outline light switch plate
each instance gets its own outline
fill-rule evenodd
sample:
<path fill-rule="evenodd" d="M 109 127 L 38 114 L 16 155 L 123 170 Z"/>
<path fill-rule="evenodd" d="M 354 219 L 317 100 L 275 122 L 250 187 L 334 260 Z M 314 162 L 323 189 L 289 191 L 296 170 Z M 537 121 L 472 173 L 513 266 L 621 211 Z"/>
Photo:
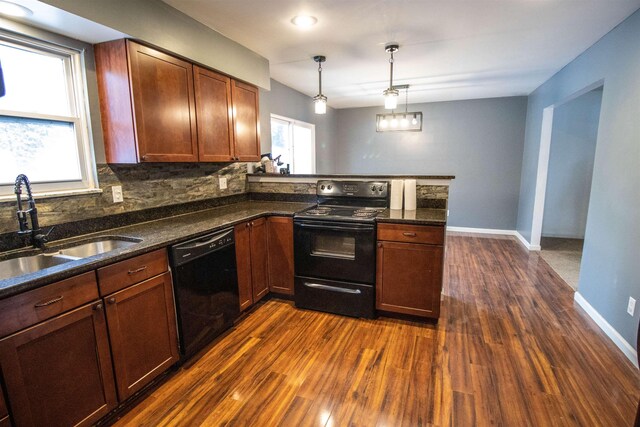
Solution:
<path fill-rule="evenodd" d="M 227 189 L 227 178 L 219 178 L 219 186 L 221 190 Z"/>
<path fill-rule="evenodd" d="M 122 186 L 112 186 L 112 190 L 113 202 L 115 203 L 119 203 L 123 202 L 123 197 Z"/>

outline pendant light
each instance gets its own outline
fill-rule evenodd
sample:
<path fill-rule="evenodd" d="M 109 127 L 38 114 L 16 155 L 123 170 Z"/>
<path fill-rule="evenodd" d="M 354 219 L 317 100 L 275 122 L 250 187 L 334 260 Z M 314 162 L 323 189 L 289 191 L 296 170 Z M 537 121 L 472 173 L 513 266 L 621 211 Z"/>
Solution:
<path fill-rule="evenodd" d="M 327 97 L 322 94 L 322 63 L 325 62 L 326 58 L 325 56 L 318 55 L 313 57 L 314 61 L 318 63 L 319 88 L 319 93 L 312 99 L 314 100 L 315 112 L 317 114 L 325 114 L 326 112 Z"/>
<path fill-rule="evenodd" d="M 394 59 L 393 55 L 399 50 L 399 44 L 387 44 L 384 50 L 390 54 L 389 64 L 390 62 L 390 81 L 389 86 L 383 93 L 385 100 L 385 109 L 393 109 L 397 108 L 399 92 L 393 85 L 393 71 Z"/>

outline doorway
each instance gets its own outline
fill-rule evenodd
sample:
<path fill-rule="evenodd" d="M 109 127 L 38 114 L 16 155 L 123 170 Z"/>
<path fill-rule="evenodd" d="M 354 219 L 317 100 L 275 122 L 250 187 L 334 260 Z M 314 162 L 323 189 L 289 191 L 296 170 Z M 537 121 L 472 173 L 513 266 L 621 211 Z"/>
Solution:
<path fill-rule="evenodd" d="M 533 230 L 538 238 L 542 258 L 575 290 L 578 286 L 580 269 L 587 219 L 603 89 L 601 84 L 596 87 L 580 93 L 566 101 L 545 110 L 547 122 L 543 121 L 543 134 L 547 131 L 546 142 L 548 146 L 544 153 L 541 140 L 541 155 L 539 169 L 543 161 L 543 153 L 547 157 L 546 164 L 545 176 L 544 189 L 536 225 L 539 229 Z"/>

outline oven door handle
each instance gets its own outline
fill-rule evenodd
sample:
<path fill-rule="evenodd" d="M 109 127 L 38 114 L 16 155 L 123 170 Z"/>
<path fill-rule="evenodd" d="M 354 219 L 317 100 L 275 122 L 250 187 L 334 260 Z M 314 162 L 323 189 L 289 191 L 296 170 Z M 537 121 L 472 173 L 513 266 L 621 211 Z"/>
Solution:
<path fill-rule="evenodd" d="M 351 294 L 361 294 L 361 290 L 357 289 L 352 289 L 333 286 L 321 284 L 304 282 L 304 286 L 311 288 L 335 292 Z"/>
<path fill-rule="evenodd" d="M 337 230 L 342 231 L 365 232 L 370 232 L 374 230 L 374 226 L 362 225 L 351 226 L 339 225 L 324 225 L 314 224 L 300 223 L 296 223 L 296 226 L 304 228 L 324 230 L 333 231 Z"/>

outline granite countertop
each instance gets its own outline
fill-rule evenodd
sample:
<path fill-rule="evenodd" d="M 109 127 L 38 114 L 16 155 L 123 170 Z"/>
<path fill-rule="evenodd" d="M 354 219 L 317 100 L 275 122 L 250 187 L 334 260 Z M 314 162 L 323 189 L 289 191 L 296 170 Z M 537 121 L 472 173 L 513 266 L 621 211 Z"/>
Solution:
<path fill-rule="evenodd" d="M 215 208 L 127 226 L 79 236 L 69 239 L 51 242 L 50 247 L 66 245 L 73 241 L 92 239 L 101 236 L 118 236 L 143 240 L 140 243 L 98 255 L 73 261 L 21 276 L 0 280 L 0 299 L 4 298 L 110 264 L 127 258 L 171 245 L 203 234 L 267 215 L 288 216 L 313 205 L 305 203 L 268 202 L 245 201 Z"/>
<path fill-rule="evenodd" d="M 387 209 L 376 217 L 377 222 L 392 223 L 403 223 L 419 225 L 445 225 L 447 218 L 447 209 L 419 208 L 412 211 L 407 211 L 400 209 Z"/>
<path fill-rule="evenodd" d="M 330 179 L 360 179 L 364 178 L 371 179 L 377 178 L 390 179 L 426 179 L 449 180 L 455 179 L 455 175 L 428 175 L 394 174 L 315 174 L 292 174 L 286 175 L 275 173 L 248 173 L 247 177 L 259 177 L 280 178 L 284 179 L 291 178 L 307 178 Z"/>
<path fill-rule="evenodd" d="M 313 205 L 309 203 L 275 202 L 270 201 L 245 201 L 224 206 L 103 231 L 98 233 L 87 234 L 69 239 L 55 241 L 50 244 L 52 250 L 59 246 L 67 246 L 74 241 L 95 240 L 100 237 L 116 236 L 132 239 L 143 239 L 140 243 L 128 247 L 73 261 L 21 276 L 0 280 L 0 299 L 8 297 L 111 264 L 115 262 L 161 248 L 214 231 L 264 216 L 291 216 L 295 213 Z M 446 225 L 446 209 L 435 209 L 419 208 L 415 211 L 386 210 L 377 217 L 377 221 L 429 225 Z M 15 252 L 2 253 L 3 257 Z"/>

